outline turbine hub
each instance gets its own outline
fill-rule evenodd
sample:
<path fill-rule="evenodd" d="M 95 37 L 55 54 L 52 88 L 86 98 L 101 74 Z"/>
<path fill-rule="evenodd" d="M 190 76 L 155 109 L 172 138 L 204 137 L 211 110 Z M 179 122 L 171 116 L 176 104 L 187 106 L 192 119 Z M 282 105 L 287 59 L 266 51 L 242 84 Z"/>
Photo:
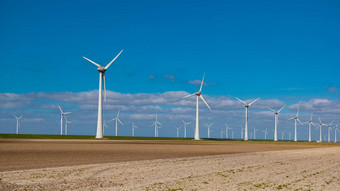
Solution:
<path fill-rule="evenodd" d="M 201 94 L 201 92 L 199 91 L 195 93 L 195 95 L 200 96 Z"/>
<path fill-rule="evenodd" d="M 103 67 L 98 67 L 97 71 L 98 70 L 100 72 L 105 72 L 107 70 Z"/>

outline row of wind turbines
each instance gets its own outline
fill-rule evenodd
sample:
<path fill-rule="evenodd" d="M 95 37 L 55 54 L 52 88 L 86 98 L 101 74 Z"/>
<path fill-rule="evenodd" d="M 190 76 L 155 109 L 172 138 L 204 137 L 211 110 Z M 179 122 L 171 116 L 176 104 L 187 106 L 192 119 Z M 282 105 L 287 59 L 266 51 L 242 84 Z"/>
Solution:
<path fill-rule="evenodd" d="M 82 57 L 96 66 L 99 73 L 99 85 L 98 110 L 97 123 L 96 138 L 103 138 L 104 132 L 104 127 L 107 126 L 103 118 L 103 96 L 104 98 L 104 103 L 106 100 L 106 96 L 105 73 L 106 71 L 111 65 L 121 54 L 123 51 L 122 49 L 106 66 L 102 66 L 91 60 L 85 57 Z M 196 96 L 196 118 L 194 138 L 196 140 L 200 140 L 199 125 L 199 100 L 203 101 L 203 102 L 208 109 L 211 110 L 210 106 L 208 104 L 204 98 L 201 92 L 203 87 L 205 74 L 204 74 L 198 91 L 192 94 L 183 97 L 184 99 L 191 97 Z M 236 97 L 236 99 L 245 105 L 245 115 L 244 136 L 244 140 L 247 141 L 248 139 L 248 110 L 254 103 L 260 99 L 260 97 L 248 103 Z M 298 116 L 299 109 L 295 117 L 288 119 L 291 120 L 295 119 L 294 141 L 297 141 L 297 125 L 298 121 L 301 125 L 308 123 L 309 125 L 309 141 L 311 141 L 311 125 L 316 126 L 312 120 L 312 113 L 310 119 L 310 120 L 304 123 L 301 122 Z M 61 113 L 61 117 L 60 121 L 61 127 L 61 134 L 62 136 L 64 127 L 66 136 L 67 134 L 67 124 L 73 123 L 67 120 L 66 116 L 72 112 L 64 112 L 58 104 Z M 283 110 L 285 106 L 284 106 L 277 111 L 273 109 L 268 107 L 275 114 L 274 135 L 274 141 L 277 141 L 278 125 L 278 117 L 279 113 Z M 158 129 L 161 128 L 161 123 L 157 119 L 157 114 L 156 119 L 152 125 L 155 129 L 155 137 L 158 137 Z M 328 134 L 332 130 L 331 126 L 333 122 L 329 124 L 323 124 L 319 118 L 320 138 L 319 142 L 322 142 L 322 138 L 321 131 L 322 126 L 328 126 L 329 129 Z M 117 116 L 109 121 L 115 120 L 116 126 L 115 131 L 115 135 L 118 136 L 118 123 L 123 124 L 119 118 L 119 111 Z M 184 137 L 187 137 L 186 132 L 186 128 L 189 123 L 183 121 L 184 125 Z M 208 138 L 210 138 L 210 128 L 213 124 L 207 124 L 208 130 Z M 19 121 L 22 116 L 19 117 L 15 116 L 17 119 L 17 134 L 19 127 Z M 132 130 L 134 136 L 134 129 L 138 127 L 132 122 Z M 65 127 L 63 126 L 63 119 L 65 119 Z M 177 136 L 180 129 L 177 126 Z M 228 128 L 226 128 L 226 136 L 228 133 Z M 336 125 L 335 132 L 338 130 Z M 104 88 L 104 94 L 102 93 Z M 254 130 L 254 136 L 256 131 Z"/>

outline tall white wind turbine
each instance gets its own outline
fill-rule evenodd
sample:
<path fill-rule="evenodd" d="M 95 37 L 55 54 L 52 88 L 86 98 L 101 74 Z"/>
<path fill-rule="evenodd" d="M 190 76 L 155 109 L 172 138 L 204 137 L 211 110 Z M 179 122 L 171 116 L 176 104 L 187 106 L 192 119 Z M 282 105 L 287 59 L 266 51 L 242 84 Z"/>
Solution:
<path fill-rule="evenodd" d="M 118 136 L 118 121 L 123 127 L 123 124 L 119 118 L 120 111 L 118 111 L 117 116 L 115 118 L 111 119 L 111 121 L 115 120 L 116 121 L 115 124 L 115 136 Z"/>
<path fill-rule="evenodd" d="M 98 106 L 98 110 L 97 127 L 96 138 L 103 138 L 103 113 L 102 88 L 102 83 L 104 83 L 104 101 L 106 100 L 106 96 L 105 77 L 105 72 L 110 66 L 119 56 L 122 52 L 124 50 L 121 50 L 117 56 L 110 62 L 104 67 L 85 57 L 82 57 L 93 64 L 98 67 L 97 69 L 99 72 L 100 73 L 99 78 L 99 93 Z"/>
<path fill-rule="evenodd" d="M 282 137 L 281 141 L 282 140 L 283 142 L 284 136 L 285 131 L 281 131 Z"/>
<path fill-rule="evenodd" d="M 274 133 L 274 141 L 277 141 L 277 132 L 278 120 L 278 116 L 280 112 L 286 105 L 285 104 L 282 108 L 277 111 L 272 109 L 268 107 L 267 108 L 274 112 L 275 116 L 275 120 Z"/>
<path fill-rule="evenodd" d="M 333 121 L 329 124 L 328 125 L 328 142 L 330 142 L 330 131 L 332 131 L 332 127 L 331 126 L 334 121 Z"/>
<path fill-rule="evenodd" d="M 304 124 L 308 123 L 309 125 L 309 137 L 308 141 L 311 142 L 311 126 L 312 124 L 315 128 L 316 126 L 313 122 L 312 120 L 313 114 L 312 112 L 309 120 L 309 121 L 304 122 Z"/>
<path fill-rule="evenodd" d="M 251 105 L 257 101 L 260 97 L 249 103 L 249 104 L 242 100 L 236 97 L 237 101 L 238 100 L 244 104 L 246 109 L 245 114 L 245 133 L 244 140 L 247 141 L 248 139 L 248 110 Z"/>
<path fill-rule="evenodd" d="M 19 132 L 20 120 L 21 119 L 23 115 L 22 115 L 19 117 L 18 118 L 15 114 L 14 117 L 15 117 L 17 122 L 16 129 L 16 134 L 20 133 Z"/>
<path fill-rule="evenodd" d="M 135 122 L 132 122 L 132 135 L 134 138 L 135 134 L 135 128 L 139 128 L 133 123 Z"/>
<path fill-rule="evenodd" d="M 70 114 L 72 112 L 63 112 L 63 111 L 59 105 L 57 106 L 59 107 L 61 114 L 61 118 L 60 122 L 61 126 L 61 135 L 63 135 L 63 119 L 64 115 Z"/>
<path fill-rule="evenodd" d="M 187 130 L 186 129 L 187 125 L 191 124 L 191 122 L 185 122 L 183 119 L 182 121 L 184 125 L 184 135 L 185 139 L 186 137 Z"/>
<path fill-rule="evenodd" d="M 214 124 L 212 123 L 208 124 L 206 124 L 207 128 L 208 132 L 207 130 L 208 136 L 209 139 L 210 137 L 210 131 L 211 133 L 210 127 Z"/>
<path fill-rule="evenodd" d="M 321 119 L 319 117 L 319 124 L 318 128 L 320 129 L 320 135 L 319 142 L 322 142 L 322 126 L 327 126 L 327 125 L 322 123 Z"/>
<path fill-rule="evenodd" d="M 295 129 L 294 140 L 296 143 L 297 139 L 297 122 L 298 122 L 302 125 L 303 125 L 301 121 L 300 121 L 298 117 L 299 111 L 299 107 L 296 115 L 296 116 L 292 118 L 291 118 L 287 120 L 291 120 L 294 119 L 295 121 Z"/>
<path fill-rule="evenodd" d="M 209 110 L 211 110 L 210 106 L 207 103 L 203 97 L 201 93 L 204 81 L 205 74 L 204 73 L 203 77 L 199 91 L 193 94 L 192 94 L 182 97 L 185 98 L 191 97 L 196 95 L 196 121 L 195 136 L 195 140 L 200 140 L 199 131 L 199 98 L 203 101 Z"/>
<path fill-rule="evenodd" d="M 158 123 L 157 115 L 156 113 L 156 117 L 154 123 L 151 125 L 154 126 L 155 130 L 155 137 L 158 137 L 158 130 L 159 126 L 157 125 L 162 125 L 159 121 Z"/>

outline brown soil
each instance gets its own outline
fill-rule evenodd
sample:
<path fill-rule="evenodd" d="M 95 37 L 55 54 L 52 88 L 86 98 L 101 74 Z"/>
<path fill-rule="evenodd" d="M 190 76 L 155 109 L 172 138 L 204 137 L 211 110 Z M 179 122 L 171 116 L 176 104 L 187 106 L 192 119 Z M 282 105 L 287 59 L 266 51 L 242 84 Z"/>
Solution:
<path fill-rule="evenodd" d="M 200 142 L 192 141 L 158 141 L 154 140 L 148 141 L 123 141 L 101 140 L 50 140 L 24 139 L 0 139 L 0 172 L 15 170 L 32 169 L 50 167 L 54 167 L 71 166 L 89 164 L 112 163 L 120 162 L 146 160 L 159 159 L 200 156 L 229 154 L 281 150 L 285 150 L 322 147 L 318 145 L 292 144 L 263 144 L 251 142 L 246 143 L 242 142 L 228 142 L 216 141 L 212 142 L 204 141 Z"/>

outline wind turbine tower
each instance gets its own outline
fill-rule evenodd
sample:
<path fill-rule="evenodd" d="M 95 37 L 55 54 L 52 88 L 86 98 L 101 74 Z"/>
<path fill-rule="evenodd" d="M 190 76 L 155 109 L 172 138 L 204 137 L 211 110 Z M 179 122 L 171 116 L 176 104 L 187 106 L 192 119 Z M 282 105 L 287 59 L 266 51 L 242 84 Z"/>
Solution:
<path fill-rule="evenodd" d="M 132 135 L 134 138 L 135 134 L 135 128 L 139 128 L 133 123 L 135 122 L 132 122 Z"/>
<path fill-rule="evenodd" d="M 175 127 L 177 131 L 177 139 L 179 136 L 179 131 L 181 127 Z"/>
<path fill-rule="evenodd" d="M 111 121 L 115 120 L 116 121 L 115 124 L 115 136 L 118 136 L 118 121 L 123 127 L 123 124 L 119 118 L 120 111 L 118 111 L 117 116 L 115 118 L 111 119 Z"/>
<path fill-rule="evenodd" d="M 16 134 L 20 133 L 19 132 L 20 120 L 21 119 L 23 115 L 22 115 L 19 117 L 18 118 L 15 114 L 14 117 L 15 117 L 17 122 L 16 129 Z"/>
<path fill-rule="evenodd" d="M 203 97 L 201 93 L 204 82 L 204 79 L 205 75 L 203 75 L 203 77 L 199 91 L 193 94 L 188 95 L 183 97 L 183 98 L 187 98 L 193 96 L 197 95 L 196 96 L 196 121 L 195 136 L 195 140 L 200 140 L 199 131 L 199 98 L 203 101 L 209 110 L 211 110 L 210 106 L 207 103 Z"/>
<path fill-rule="evenodd" d="M 299 111 L 299 107 L 296 115 L 296 116 L 292 118 L 291 118 L 287 120 L 291 120 L 294 119 L 295 121 L 295 127 L 294 132 L 295 130 L 294 134 L 295 132 L 294 136 L 294 140 L 296 143 L 297 139 L 297 122 L 298 122 L 302 125 L 303 125 L 301 121 L 300 121 L 298 117 Z"/>
<path fill-rule="evenodd" d="M 335 136 L 334 143 L 338 142 L 337 141 L 337 137 L 338 127 L 338 121 L 334 129 Z"/>
<path fill-rule="evenodd" d="M 322 142 L 322 126 L 327 126 L 327 125 L 322 123 L 321 119 L 319 117 L 319 124 L 318 128 L 320 129 L 320 135 L 319 142 Z"/>
<path fill-rule="evenodd" d="M 309 137 L 308 141 L 311 142 L 311 126 L 312 124 L 315 128 L 317 126 L 312 122 L 313 112 L 310 117 L 309 121 L 307 121 L 303 124 L 308 123 L 309 125 Z"/>
<path fill-rule="evenodd" d="M 72 122 L 67 120 L 66 116 L 64 116 L 65 118 L 65 135 L 69 134 L 68 133 L 68 124 L 71 124 Z"/>
<path fill-rule="evenodd" d="M 248 113 L 249 107 L 259 99 L 260 98 L 258 98 L 251 102 L 249 104 L 242 100 L 236 97 L 237 101 L 238 100 L 244 104 L 246 109 L 245 114 L 245 133 L 244 140 L 247 141 L 248 139 Z"/>
<path fill-rule="evenodd" d="M 228 130 L 231 130 L 231 128 L 229 128 L 227 123 L 225 123 L 225 128 L 226 134 L 226 138 L 227 140 L 229 136 L 228 135 Z"/>
<path fill-rule="evenodd" d="M 59 107 L 61 114 L 61 118 L 60 122 L 61 126 L 61 135 L 63 135 L 63 121 L 64 115 L 70 114 L 72 112 L 63 112 L 63 111 L 59 105 L 57 106 Z"/>
<path fill-rule="evenodd" d="M 268 107 L 267 108 L 274 112 L 275 116 L 275 120 L 274 133 L 274 141 L 277 141 L 277 132 L 278 120 L 278 116 L 280 112 L 286 105 L 285 104 L 282 108 L 277 111 L 272 109 Z"/>
<path fill-rule="evenodd" d="M 122 52 L 124 50 L 121 50 L 117 56 L 110 62 L 104 67 L 85 57 L 82 57 L 93 64 L 98 67 L 97 69 L 99 72 L 100 73 L 99 78 L 99 91 L 98 106 L 98 110 L 97 127 L 96 138 L 103 138 L 103 103 L 102 86 L 102 82 L 104 86 L 104 101 L 106 100 L 106 96 L 105 77 L 105 72 L 110 66 L 118 57 Z"/>
<path fill-rule="evenodd" d="M 156 113 L 156 118 L 154 123 L 151 125 L 154 126 L 155 130 L 155 137 L 158 137 L 158 128 L 161 128 L 157 125 L 162 125 L 159 121 L 158 123 L 157 115 Z"/>
<path fill-rule="evenodd" d="M 187 130 L 186 129 L 187 125 L 191 124 L 191 122 L 185 122 L 183 119 L 182 121 L 184 125 L 184 136 L 186 139 L 186 134 Z"/>
<path fill-rule="evenodd" d="M 213 124 L 213 123 L 210 124 L 206 124 L 208 132 L 207 131 L 208 135 L 208 138 L 210 138 L 210 131 L 211 133 L 210 128 Z"/>
<path fill-rule="evenodd" d="M 331 126 L 334 121 L 332 121 L 328 126 L 328 142 L 330 142 L 330 131 L 332 131 L 332 127 Z"/>

